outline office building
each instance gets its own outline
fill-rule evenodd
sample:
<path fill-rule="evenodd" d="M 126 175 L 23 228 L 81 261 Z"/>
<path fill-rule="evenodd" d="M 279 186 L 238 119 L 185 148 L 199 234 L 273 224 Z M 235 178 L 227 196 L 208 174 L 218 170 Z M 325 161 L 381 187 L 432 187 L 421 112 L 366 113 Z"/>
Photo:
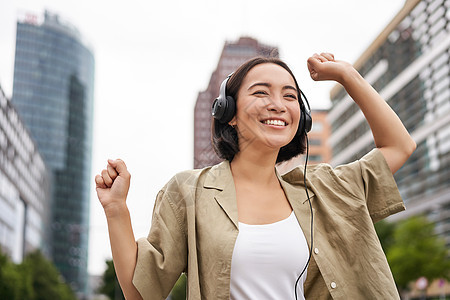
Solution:
<path fill-rule="evenodd" d="M 49 207 L 50 203 L 49 190 L 49 174 L 42 157 L 38 152 L 35 144 L 10 101 L 0 87 L 0 247 L 1 251 L 11 257 L 15 263 L 20 263 L 26 253 L 39 249 L 48 256 L 49 252 L 48 245 Z"/>
<path fill-rule="evenodd" d="M 437 233 L 446 238 L 447 243 L 450 247 L 450 88 L 450 0 L 408 0 L 400 11 L 355 63 L 355 67 L 368 80 L 399 116 L 417 144 L 417 149 L 406 163 L 395 175 L 399 189 L 407 207 L 406 211 L 392 216 L 390 220 L 396 220 L 419 214 L 425 214 L 435 221 Z M 336 165 L 357 159 L 374 147 L 373 139 L 369 127 L 362 114 L 341 86 L 337 86 L 331 91 L 332 107 L 328 117 L 332 127 L 330 142 L 333 152 L 332 164 Z"/>
<path fill-rule="evenodd" d="M 93 53 L 76 28 L 53 14 L 46 12 L 43 17 L 28 15 L 17 22 L 13 93 L 12 101 L 37 144 L 37 146 L 52 174 L 51 221 L 50 247 L 52 260 L 69 284 L 80 294 L 86 294 L 88 251 L 89 208 L 91 176 L 92 120 L 93 114 L 94 62 Z"/>
<path fill-rule="evenodd" d="M 252 38 L 248 37 L 242 37 L 236 42 L 226 42 L 223 49 L 216 69 L 212 75 L 207 89 L 199 94 L 196 102 L 194 114 L 194 168 L 201 168 L 219 163 L 221 160 L 216 154 L 213 149 L 211 141 L 211 121 L 212 123 L 211 109 L 213 101 L 219 94 L 220 85 L 227 76 L 238 68 L 241 64 L 250 59 L 257 56 L 265 56 L 278 57 L 278 49 L 275 47 L 264 45 Z"/>
<path fill-rule="evenodd" d="M 220 162 L 211 145 L 211 108 L 213 100 L 218 96 L 220 85 L 225 77 L 238 68 L 245 61 L 256 56 L 271 56 L 278 57 L 278 49 L 274 47 L 262 45 L 256 40 L 251 38 L 241 38 L 235 43 L 227 42 L 224 47 L 218 65 L 211 78 L 208 88 L 204 91 L 200 92 L 196 103 L 194 123 L 195 128 L 194 149 L 194 168 L 200 168 Z M 310 144 L 309 163 L 314 164 L 322 162 L 329 162 L 331 157 L 331 151 L 327 141 L 330 134 L 330 125 L 326 118 L 328 110 L 312 110 L 313 125 L 311 131 L 308 135 Z M 299 156 L 277 167 L 280 172 L 283 173 L 304 162 L 304 156 Z"/>
<path fill-rule="evenodd" d="M 265 56 L 278 57 L 278 48 L 261 44 L 255 39 L 248 37 L 242 37 L 236 42 L 226 42 L 219 59 L 216 69 L 211 76 L 208 86 L 205 91 L 199 93 L 195 104 L 194 119 L 194 168 L 201 168 L 219 163 L 221 160 L 215 153 L 211 143 L 211 107 L 214 100 L 219 94 L 220 85 L 227 76 L 238 68 L 241 64 L 250 59 L 257 56 Z"/>
<path fill-rule="evenodd" d="M 308 165 L 312 165 L 320 163 L 329 163 L 331 159 L 331 149 L 328 141 L 331 131 L 331 127 L 327 118 L 328 110 L 322 109 L 313 110 L 312 108 L 311 115 L 313 121 L 311 130 L 308 134 L 309 148 Z M 298 166 L 303 166 L 305 162 L 306 152 L 305 155 L 300 155 L 278 165 L 277 166 L 277 170 L 281 175 Z"/>
<path fill-rule="evenodd" d="M 327 119 L 328 110 L 321 109 L 313 110 L 312 108 L 311 115 L 313 122 L 311 130 L 308 134 L 309 144 L 309 157 L 308 159 L 309 163 L 314 164 L 325 162 L 326 163 L 330 162 L 331 158 L 331 149 L 328 142 L 331 132 L 331 127 Z"/>

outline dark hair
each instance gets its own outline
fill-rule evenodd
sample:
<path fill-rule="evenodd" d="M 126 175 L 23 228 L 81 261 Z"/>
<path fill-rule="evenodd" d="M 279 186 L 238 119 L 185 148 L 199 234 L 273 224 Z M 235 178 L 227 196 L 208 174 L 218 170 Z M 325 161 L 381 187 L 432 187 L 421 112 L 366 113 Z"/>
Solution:
<path fill-rule="evenodd" d="M 212 125 L 212 141 L 214 150 L 220 158 L 232 161 L 235 155 L 240 151 L 239 148 L 238 135 L 236 129 L 227 123 L 221 123 L 217 120 L 213 118 Z M 301 99 L 300 90 L 296 79 L 289 67 L 280 59 L 273 57 L 257 57 L 247 61 L 238 68 L 229 79 L 226 88 L 226 95 L 230 96 L 238 102 L 237 96 L 238 92 L 245 77 L 252 68 L 260 64 L 269 63 L 276 64 L 284 68 L 293 78 L 296 86 L 298 100 L 300 103 L 300 108 L 304 108 L 304 106 Z M 306 136 L 304 132 L 300 135 L 296 134 L 294 138 L 286 145 L 280 148 L 276 161 L 277 163 L 285 161 L 305 152 L 306 148 Z"/>

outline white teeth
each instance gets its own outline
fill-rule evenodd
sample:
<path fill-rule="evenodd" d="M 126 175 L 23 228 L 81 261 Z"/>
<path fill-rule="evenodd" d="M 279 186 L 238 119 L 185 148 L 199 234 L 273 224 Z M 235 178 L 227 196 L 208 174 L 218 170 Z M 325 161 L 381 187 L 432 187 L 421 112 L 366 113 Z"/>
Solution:
<path fill-rule="evenodd" d="M 280 120 L 264 120 L 263 123 L 269 125 L 285 126 L 285 122 Z"/>

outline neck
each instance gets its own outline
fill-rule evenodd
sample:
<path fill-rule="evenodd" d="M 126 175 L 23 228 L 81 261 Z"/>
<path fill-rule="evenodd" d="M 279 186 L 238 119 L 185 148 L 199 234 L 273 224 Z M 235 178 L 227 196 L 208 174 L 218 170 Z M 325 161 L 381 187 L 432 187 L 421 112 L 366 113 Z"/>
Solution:
<path fill-rule="evenodd" d="M 251 181 L 252 183 L 265 184 L 271 183 L 275 179 L 277 179 L 275 171 L 275 165 L 278 153 L 278 151 L 263 152 L 251 150 L 247 148 L 236 154 L 230 165 L 233 176 L 236 179 L 247 181 Z"/>

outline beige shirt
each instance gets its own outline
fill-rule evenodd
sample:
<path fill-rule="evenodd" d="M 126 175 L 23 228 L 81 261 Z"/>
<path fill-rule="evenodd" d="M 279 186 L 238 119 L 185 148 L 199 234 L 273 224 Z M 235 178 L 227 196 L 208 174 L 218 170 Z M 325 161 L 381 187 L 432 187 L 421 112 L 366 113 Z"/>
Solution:
<path fill-rule="evenodd" d="M 308 167 L 307 173 L 308 189 L 314 212 L 313 258 L 309 267 L 305 288 L 305 299 L 400 299 L 386 259 L 373 226 L 374 222 L 405 209 L 390 170 L 379 149 L 375 149 L 360 160 L 334 169 L 325 163 Z M 174 176 L 158 194 L 155 204 L 149 237 L 138 240 L 138 258 L 133 283 L 145 299 L 165 299 L 181 273 L 187 271 L 188 283 L 188 299 L 229 299 L 231 259 L 235 241 L 238 234 L 238 215 L 234 183 L 229 163 L 225 161 L 215 166 L 199 170 L 185 171 Z M 297 168 L 279 178 L 282 187 L 310 246 L 310 211 L 304 187 L 302 168 Z"/>

